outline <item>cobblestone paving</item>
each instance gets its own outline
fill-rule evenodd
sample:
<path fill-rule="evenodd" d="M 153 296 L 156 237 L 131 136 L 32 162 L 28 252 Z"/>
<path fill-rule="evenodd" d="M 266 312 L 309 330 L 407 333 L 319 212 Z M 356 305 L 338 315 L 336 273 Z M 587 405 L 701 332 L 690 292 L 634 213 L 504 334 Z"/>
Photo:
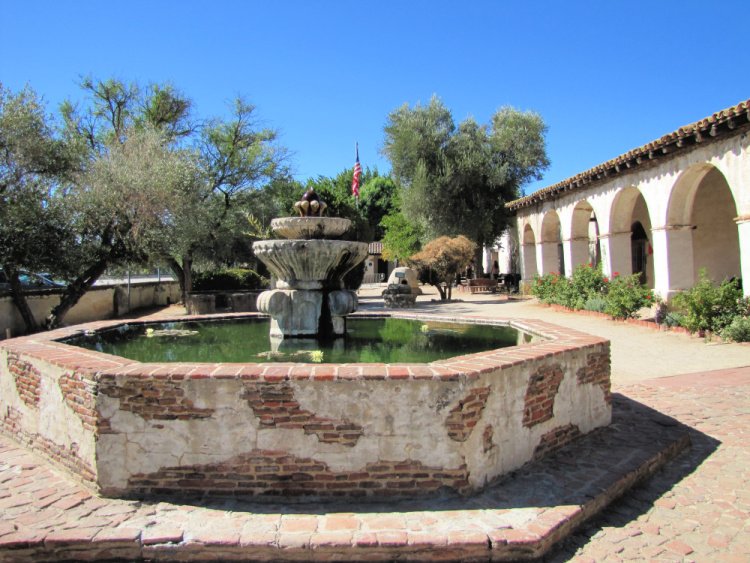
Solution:
<path fill-rule="evenodd" d="M 750 368 L 745 368 L 697 375 L 668 378 L 619 389 L 630 397 L 675 418 L 692 429 L 692 447 L 644 484 L 626 494 L 624 498 L 611 506 L 598 518 L 567 539 L 546 561 L 686 561 L 747 563 L 750 559 Z"/>

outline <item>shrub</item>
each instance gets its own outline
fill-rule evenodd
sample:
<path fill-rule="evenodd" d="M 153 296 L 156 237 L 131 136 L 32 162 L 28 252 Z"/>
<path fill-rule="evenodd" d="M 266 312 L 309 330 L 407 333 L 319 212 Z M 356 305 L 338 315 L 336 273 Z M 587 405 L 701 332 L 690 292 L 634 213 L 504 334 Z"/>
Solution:
<path fill-rule="evenodd" d="M 558 281 L 559 275 L 555 273 L 551 273 L 540 276 L 535 276 L 533 284 L 531 287 L 531 294 L 536 297 L 541 301 L 545 303 L 551 303 L 551 300 L 555 292 L 554 284 Z"/>
<path fill-rule="evenodd" d="M 608 291 L 606 298 L 606 306 L 604 312 L 617 319 L 623 319 L 635 317 L 638 310 L 652 305 L 654 301 L 654 297 L 649 289 L 640 283 L 639 273 L 627 276 L 620 276 L 614 277 L 609 284 Z"/>
<path fill-rule="evenodd" d="M 193 280 L 193 291 L 199 291 L 232 290 L 245 290 L 260 289 L 268 286 L 268 281 L 253 270 L 238 268 L 227 268 L 229 269 L 214 270 L 203 272 L 195 272 Z"/>
<path fill-rule="evenodd" d="M 576 309 L 582 309 L 590 299 L 600 297 L 607 291 L 607 278 L 602 274 L 601 265 L 595 267 L 590 264 L 583 264 L 576 267 L 573 272 L 570 282 L 570 294 L 568 298 L 570 302 L 569 307 Z"/>
<path fill-rule="evenodd" d="M 690 332 L 710 331 L 721 333 L 723 329 L 732 323 L 735 318 L 745 316 L 748 309 L 748 300 L 743 298 L 741 289 L 735 280 L 726 280 L 717 286 L 706 276 L 706 272 L 703 268 L 700 272 L 699 281 L 694 287 L 675 296 L 673 306 L 684 315 L 683 324 Z"/>
<path fill-rule="evenodd" d="M 750 342 L 750 318 L 746 317 L 735 317 L 730 324 L 725 327 L 720 333 L 723 339 L 732 340 L 736 342 Z"/>
<path fill-rule="evenodd" d="M 605 311 L 607 303 L 605 296 L 595 296 L 589 298 L 584 305 L 583 309 L 589 311 L 593 311 L 602 313 Z"/>
<path fill-rule="evenodd" d="M 668 327 L 682 327 L 684 320 L 684 314 L 677 311 L 666 312 L 663 323 Z"/>

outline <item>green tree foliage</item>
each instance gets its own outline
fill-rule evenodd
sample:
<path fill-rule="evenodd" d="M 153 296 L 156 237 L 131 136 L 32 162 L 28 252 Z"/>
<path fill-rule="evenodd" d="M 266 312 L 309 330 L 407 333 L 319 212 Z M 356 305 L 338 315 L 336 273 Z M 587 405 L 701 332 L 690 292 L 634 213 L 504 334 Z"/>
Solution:
<path fill-rule="evenodd" d="M 122 141 L 112 141 L 105 152 L 91 162 L 76 176 L 73 187 L 66 197 L 65 206 L 76 237 L 75 244 L 66 248 L 65 254 L 70 264 L 75 267 L 75 273 L 65 291 L 60 303 L 52 310 L 47 321 L 49 326 L 56 326 L 67 312 L 94 283 L 109 266 L 131 263 L 145 263 L 153 253 L 160 252 L 166 240 L 173 236 L 175 226 L 180 220 L 185 193 L 192 193 L 199 172 L 189 154 L 171 149 L 160 132 L 152 129 L 143 128 L 126 132 Z"/>
<path fill-rule="evenodd" d="M 312 187 L 327 204 L 326 215 L 349 218 L 353 223 L 348 238 L 365 242 L 369 242 L 381 240 L 384 234 L 384 228 L 380 225 L 384 217 L 396 209 L 396 204 L 394 200 L 397 190 L 395 184 L 391 178 L 379 175 L 378 171 L 366 168 L 362 175 L 359 202 L 352 195 L 351 190 L 353 170 L 348 168 L 332 178 L 321 176 L 307 181 L 306 188 Z"/>
<path fill-rule="evenodd" d="M 475 244 L 463 235 L 453 238 L 442 236 L 426 244 L 422 251 L 410 257 L 409 264 L 419 270 L 421 278 L 437 288 L 443 301 L 452 299 L 452 286 L 458 274 L 470 264 L 476 248 Z"/>
<path fill-rule="evenodd" d="M 65 257 L 58 250 L 60 245 L 71 238 L 56 189 L 60 181 L 68 176 L 74 164 L 68 145 L 55 134 L 53 121 L 46 115 L 38 96 L 29 87 L 15 94 L 0 85 L 0 265 L 9 281 L 13 300 L 22 317 L 29 332 L 36 330 L 36 323 L 22 291 L 19 276 L 21 270 L 61 271 L 67 268 Z"/>
<path fill-rule="evenodd" d="M 383 151 L 392 164 L 393 174 L 402 191 L 402 211 L 408 220 L 417 223 L 427 237 L 464 235 L 478 244 L 476 254 L 477 272 L 481 263 L 481 246 L 493 242 L 509 224 L 509 214 L 504 206 L 506 202 L 520 196 L 522 186 L 531 180 L 541 178 L 541 173 L 548 165 L 544 138 L 546 127 L 540 116 L 532 112 L 521 112 L 509 107 L 502 108 L 493 115 L 488 125 L 480 125 L 470 117 L 456 126 L 451 112 L 434 96 L 427 106 L 403 106 L 389 114 L 385 129 L 385 143 Z"/>
<path fill-rule="evenodd" d="M 382 258 L 386 260 L 396 260 L 403 261 L 415 254 L 420 250 L 423 233 L 418 224 L 407 220 L 403 213 L 399 212 L 391 212 L 382 219 L 381 224 L 384 230 Z"/>
<path fill-rule="evenodd" d="M 89 192 L 116 197 L 105 175 L 92 173 L 100 160 L 110 167 L 126 166 L 126 153 L 134 166 L 145 166 L 144 173 L 158 169 L 157 159 L 171 163 L 177 172 L 165 178 L 164 187 L 171 195 L 162 199 L 170 208 L 162 213 L 161 226 L 148 237 L 141 236 L 150 230 L 134 231 L 126 220 L 113 223 L 122 230 L 122 236 L 113 235 L 113 228 L 107 220 L 108 206 L 103 204 L 89 210 L 87 238 L 90 242 L 88 255 L 94 258 L 93 262 L 80 269 L 80 274 L 70 286 L 59 310 L 53 312 L 50 322 L 58 322 L 61 315 L 74 304 L 106 267 L 125 262 L 166 261 L 174 271 L 184 292 L 191 291 L 193 262 L 201 259 L 214 263 L 231 264 L 237 255 L 249 256 L 249 247 L 244 234 L 247 208 L 252 202 L 250 195 L 282 173 L 285 151 L 275 144 L 276 131 L 257 126 L 254 107 L 240 98 L 233 102 L 231 118 L 207 120 L 196 126 L 191 115 L 192 102 L 169 85 L 153 85 L 145 88 L 115 80 L 100 81 L 85 79 L 81 85 L 88 96 L 83 108 L 67 103 L 62 108 L 67 137 L 85 157 L 86 166 L 73 185 L 73 191 L 82 194 Z M 150 165 L 146 166 L 132 147 L 122 154 L 118 147 L 126 146 L 131 138 L 143 142 L 143 130 L 160 136 L 161 153 L 149 152 Z M 160 197 L 164 196 L 151 181 L 142 184 L 154 188 Z M 91 197 L 78 197 L 77 202 L 93 201 Z M 120 155 L 117 163 L 109 157 L 112 153 Z M 93 219 L 98 212 L 102 220 Z M 123 185 L 125 191 L 135 191 Z"/>
<path fill-rule="evenodd" d="M 233 102 L 231 118 L 224 120 L 211 120 L 198 130 L 196 156 L 201 174 L 201 182 L 198 208 L 182 216 L 185 220 L 172 246 L 163 254 L 181 282 L 183 292 L 191 291 L 193 262 L 198 260 L 230 266 L 238 261 L 245 262 L 251 259 L 249 240 L 244 234 L 247 230 L 247 214 L 254 204 L 264 199 L 256 197 L 257 192 L 267 185 L 289 176 L 285 167 L 286 151 L 276 144 L 277 133 L 273 130 L 258 127 L 253 106 L 240 98 Z"/>

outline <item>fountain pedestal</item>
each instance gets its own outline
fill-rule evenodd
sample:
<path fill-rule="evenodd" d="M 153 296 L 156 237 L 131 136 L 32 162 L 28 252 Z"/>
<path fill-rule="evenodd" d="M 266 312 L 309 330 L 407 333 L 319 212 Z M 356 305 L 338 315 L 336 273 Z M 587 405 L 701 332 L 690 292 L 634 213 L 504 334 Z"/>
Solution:
<path fill-rule="evenodd" d="M 257 302 L 258 310 L 271 316 L 271 324 L 270 333 L 271 337 L 300 336 L 316 336 L 321 333 L 339 336 L 345 334 L 345 315 L 356 311 L 358 304 L 356 294 L 348 290 L 337 290 L 324 293 L 322 290 L 303 290 L 275 289 L 260 293 Z M 326 309 L 329 314 L 324 316 Z"/>
<path fill-rule="evenodd" d="M 355 293 L 343 288 L 343 276 L 366 258 L 368 243 L 330 239 L 342 235 L 349 227 L 351 222 L 347 219 L 327 217 L 293 217 L 273 220 L 271 224 L 273 230 L 287 239 L 254 242 L 253 248 L 257 257 L 263 261 L 276 278 L 275 288 L 261 293 L 257 301 L 258 310 L 271 316 L 270 336 L 275 337 L 330 337 L 343 335 L 345 331 L 345 316 L 357 310 L 357 298 Z"/>

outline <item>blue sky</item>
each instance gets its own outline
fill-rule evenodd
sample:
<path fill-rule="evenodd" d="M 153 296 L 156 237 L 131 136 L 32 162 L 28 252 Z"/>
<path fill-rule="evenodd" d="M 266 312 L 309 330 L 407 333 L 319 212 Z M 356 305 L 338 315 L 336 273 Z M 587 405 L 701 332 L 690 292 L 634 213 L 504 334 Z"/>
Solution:
<path fill-rule="evenodd" d="M 457 122 L 471 115 L 481 123 L 504 104 L 540 113 L 548 125 L 548 152 L 551 164 L 542 181 L 526 186 L 526 193 L 557 182 L 719 110 L 750 98 L 750 74 L 746 70 L 743 23 L 747 16 L 746 4 L 739 1 L 662 0 L 658 1 L 478 1 L 412 0 L 365 2 L 323 1 L 226 1 L 158 0 L 125 2 L 0 0 L 0 81 L 15 91 L 28 84 L 45 97 L 51 111 L 63 100 L 81 97 L 76 83 L 81 75 L 141 82 L 169 82 L 194 100 L 199 116 L 227 116 L 227 103 L 239 93 L 256 105 L 263 123 L 280 131 L 281 143 L 290 149 L 296 178 L 335 174 L 353 165 L 355 140 L 359 142 L 362 165 L 389 171 L 389 164 L 380 154 L 387 115 L 402 104 L 426 103 L 436 93 L 452 111 Z"/>

